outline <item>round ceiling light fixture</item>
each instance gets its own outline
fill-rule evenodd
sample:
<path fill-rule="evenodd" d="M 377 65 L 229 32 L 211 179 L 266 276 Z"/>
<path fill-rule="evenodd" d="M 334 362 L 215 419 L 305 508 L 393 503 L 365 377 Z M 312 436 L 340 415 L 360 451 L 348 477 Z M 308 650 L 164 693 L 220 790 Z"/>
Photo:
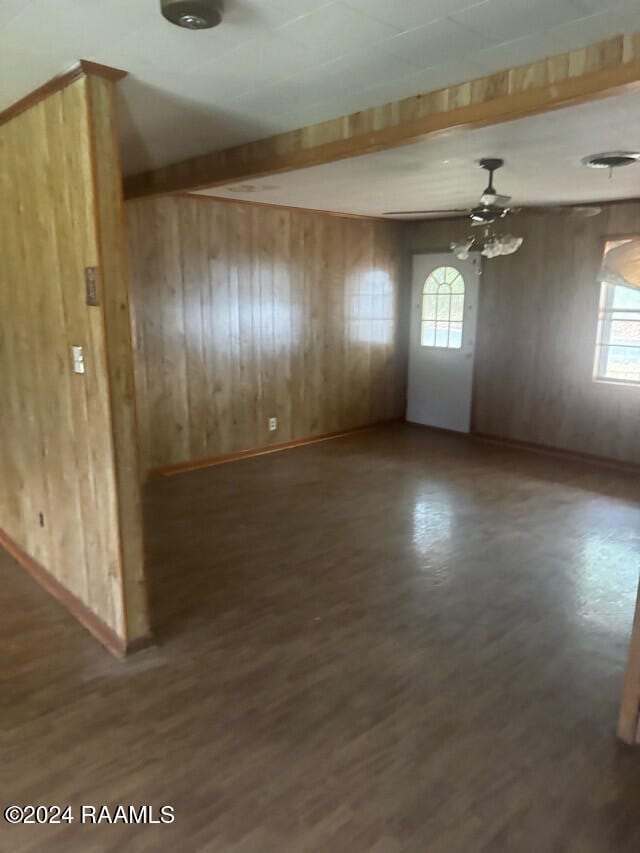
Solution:
<path fill-rule="evenodd" d="M 640 160 L 640 152 L 628 151 L 614 151 L 610 152 L 605 152 L 594 155 L 590 155 L 582 159 L 582 163 L 591 168 L 611 170 L 636 163 Z"/>
<path fill-rule="evenodd" d="M 222 20 L 222 0 L 161 0 L 161 10 L 164 17 L 172 23 L 183 28 L 194 30 L 206 29 L 214 27 L 220 24 Z"/>

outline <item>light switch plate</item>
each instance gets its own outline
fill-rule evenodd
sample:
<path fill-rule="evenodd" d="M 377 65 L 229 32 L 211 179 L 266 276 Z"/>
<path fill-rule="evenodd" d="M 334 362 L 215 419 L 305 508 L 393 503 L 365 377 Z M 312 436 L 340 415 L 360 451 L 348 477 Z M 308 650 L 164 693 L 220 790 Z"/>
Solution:
<path fill-rule="evenodd" d="M 85 367 L 83 350 L 83 346 L 72 346 L 73 372 L 79 374 L 85 374 Z"/>

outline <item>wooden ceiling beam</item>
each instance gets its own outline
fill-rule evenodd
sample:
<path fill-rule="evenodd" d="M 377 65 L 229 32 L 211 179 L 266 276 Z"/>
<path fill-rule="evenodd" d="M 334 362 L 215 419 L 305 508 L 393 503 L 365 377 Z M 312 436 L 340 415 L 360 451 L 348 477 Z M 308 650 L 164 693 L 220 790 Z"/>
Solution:
<path fill-rule="evenodd" d="M 417 142 L 435 134 L 482 127 L 537 114 L 640 88 L 640 33 L 618 36 L 585 48 L 505 70 L 488 76 L 430 93 L 411 97 L 261 140 L 214 152 L 125 179 L 125 196 L 130 198 L 203 189 L 314 166 Z"/>

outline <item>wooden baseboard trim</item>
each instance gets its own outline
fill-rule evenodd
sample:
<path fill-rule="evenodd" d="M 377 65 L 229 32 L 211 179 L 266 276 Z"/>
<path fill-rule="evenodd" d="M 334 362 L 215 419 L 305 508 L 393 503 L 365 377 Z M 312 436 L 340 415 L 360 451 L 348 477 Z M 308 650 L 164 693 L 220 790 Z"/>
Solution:
<path fill-rule="evenodd" d="M 472 438 L 482 441 L 501 445 L 546 455 L 550 455 L 601 466 L 627 473 L 640 473 L 640 463 L 627 462 L 606 457 L 540 444 L 478 432 L 469 434 Z"/>
<path fill-rule="evenodd" d="M 419 430 L 441 434 L 468 438 L 473 434 L 450 429 L 427 425 L 416 422 L 405 420 L 406 425 Z"/>
<path fill-rule="evenodd" d="M 406 421 L 407 425 L 423 430 L 442 434 L 455 436 L 499 445 L 515 449 L 525 450 L 539 454 L 555 456 L 576 461 L 580 461 L 605 467 L 626 473 L 640 473 L 640 463 L 627 462 L 610 458 L 531 442 L 474 431 L 467 433 Z"/>
<path fill-rule="evenodd" d="M 149 634 L 139 637 L 127 642 L 125 652 L 125 656 L 128 657 L 148 649 L 155 645 L 155 641 L 153 636 L 150 632 Z"/>
<path fill-rule="evenodd" d="M 79 79 L 88 75 L 96 75 L 116 82 L 126 76 L 128 72 L 108 66 L 86 60 L 79 60 L 75 65 L 66 71 L 52 78 L 10 106 L 0 113 L 0 125 L 7 123 L 49 96 L 65 88 Z"/>
<path fill-rule="evenodd" d="M 137 638 L 128 643 L 94 613 L 76 596 L 67 589 L 46 569 L 29 555 L 4 531 L 0 528 L 0 547 L 4 548 L 33 578 L 41 587 L 60 602 L 80 624 L 92 634 L 110 653 L 121 659 L 151 645 L 153 641 L 151 635 Z"/>
<path fill-rule="evenodd" d="M 401 422 L 402 419 L 396 418 L 370 424 L 347 430 L 337 431 L 289 441 L 258 448 L 254 448 L 227 454 L 158 467 L 150 470 L 148 474 L 149 479 L 164 477 L 215 466 L 245 459 L 277 452 L 347 436 L 384 426 Z"/>

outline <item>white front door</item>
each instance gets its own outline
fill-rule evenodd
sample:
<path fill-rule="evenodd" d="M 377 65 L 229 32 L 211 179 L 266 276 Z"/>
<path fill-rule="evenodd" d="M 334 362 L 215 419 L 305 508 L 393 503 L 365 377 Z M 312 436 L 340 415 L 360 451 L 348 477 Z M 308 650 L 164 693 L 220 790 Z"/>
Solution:
<path fill-rule="evenodd" d="M 413 274 L 409 350 L 407 421 L 460 432 L 470 432 L 474 354 L 481 259 L 479 253 L 472 253 L 468 260 L 459 261 L 451 253 L 415 255 L 413 259 Z"/>

